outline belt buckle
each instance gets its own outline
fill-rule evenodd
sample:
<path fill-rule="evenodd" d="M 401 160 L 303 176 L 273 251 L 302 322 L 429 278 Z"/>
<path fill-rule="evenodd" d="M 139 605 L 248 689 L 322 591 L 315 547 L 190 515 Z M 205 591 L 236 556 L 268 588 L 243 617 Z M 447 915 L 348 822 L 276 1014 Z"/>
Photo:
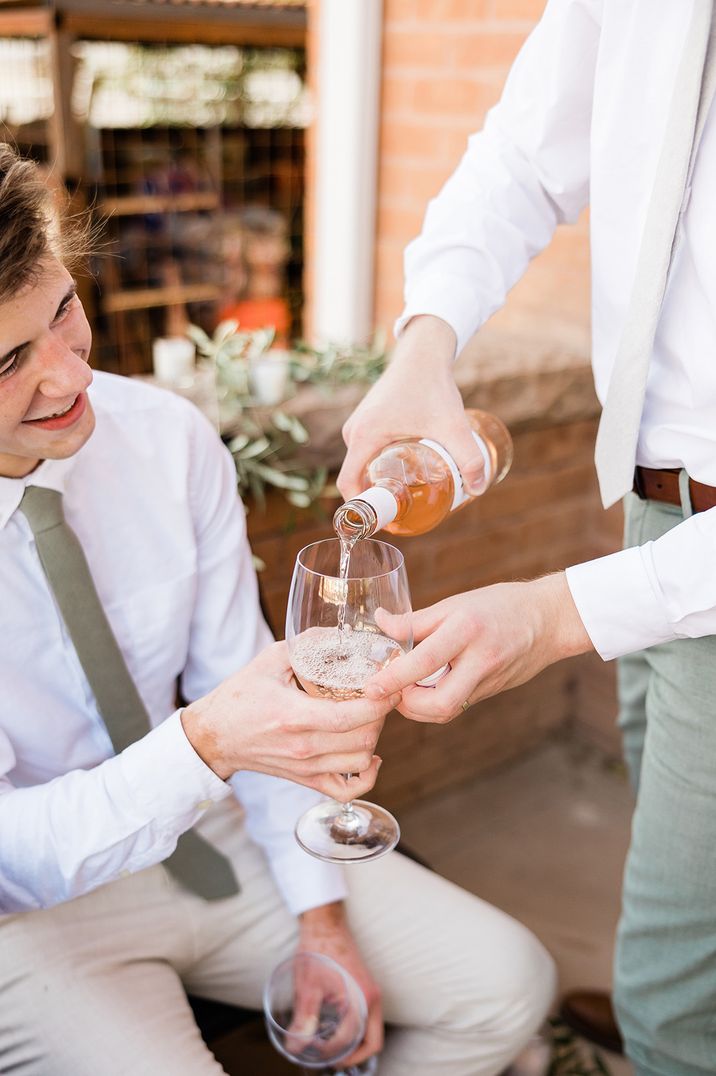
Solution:
<path fill-rule="evenodd" d="M 643 479 L 640 466 L 636 466 L 634 472 L 634 479 L 633 490 L 640 499 L 644 500 L 648 499 L 643 483 Z"/>

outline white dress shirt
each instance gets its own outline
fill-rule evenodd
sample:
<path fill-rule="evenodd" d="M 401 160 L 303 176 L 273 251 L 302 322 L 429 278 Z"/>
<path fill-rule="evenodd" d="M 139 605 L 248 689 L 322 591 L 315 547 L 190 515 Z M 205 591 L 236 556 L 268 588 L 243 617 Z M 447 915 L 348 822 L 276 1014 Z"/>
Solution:
<path fill-rule="evenodd" d="M 588 201 L 591 207 L 593 366 L 598 397 L 604 401 L 632 287 L 644 223 L 678 65 L 692 13 L 692 0 L 549 0 L 542 19 L 524 45 L 507 80 L 501 101 L 489 114 L 483 131 L 473 136 L 457 170 L 429 206 L 422 234 L 406 250 L 406 307 L 395 328 L 398 333 L 413 315 L 431 313 L 450 323 L 458 337 L 458 350 L 501 304 L 532 258 L 548 243 L 558 223 L 573 221 Z M 716 486 L 716 206 L 716 117 L 712 106 L 695 160 L 691 186 L 685 194 L 675 251 L 652 356 L 637 451 L 637 463 L 652 468 L 685 468 L 695 480 Z M 597 652 L 607 659 L 671 639 L 716 634 L 716 508 L 686 520 L 658 541 L 568 569 L 569 586 Z"/>
<path fill-rule="evenodd" d="M 0 479 L 0 913 L 49 906 L 161 861 L 174 850 L 178 837 L 214 803 L 235 794 L 244 806 L 249 833 L 264 849 L 287 904 L 294 914 L 346 895 L 341 870 L 307 856 L 296 843 L 292 830 L 297 816 L 320 797 L 304 787 L 252 772 L 238 773 L 226 784 L 203 763 L 185 736 L 175 702 L 178 677 L 184 699 L 199 698 L 247 662 L 272 640 L 261 613 L 233 462 L 209 424 L 191 404 L 161 389 L 97 372 L 89 392 L 97 417 L 95 432 L 74 458 L 44 462 L 27 479 Z M 26 483 L 62 491 L 66 519 L 82 543 L 101 601 L 151 719 L 153 730 L 117 756 L 39 562 L 30 526 L 18 508 Z"/>

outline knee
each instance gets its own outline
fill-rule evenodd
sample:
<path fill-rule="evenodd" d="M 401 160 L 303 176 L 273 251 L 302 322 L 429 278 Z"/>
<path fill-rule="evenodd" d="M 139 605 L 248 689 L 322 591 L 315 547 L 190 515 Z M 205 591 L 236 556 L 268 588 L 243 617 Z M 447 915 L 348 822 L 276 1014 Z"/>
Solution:
<path fill-rule="evenodd" d="M 553 959 L 537 938 L 522 924 L 493 909 L 495 917 L 490 934 L 489 947 L 485 945 L 482 950 L 471 951 L 465 946 L 465 958 L 470 968 L 459 979 L 460 989 L 453 988 L 447 1012 L 443 1013 L 443 1019 L 457 1034 L 482 1042 L 489 1042 L 505 1062 L 511 1060 L 544 1022 L 556 994 L 557 974 Z"/>
<path fill-rule="evenodd" d="M 529 930 L 520 924 L 514 923 L 516 935 L 505 949 L 495 989 L 495 1001 L 496 1007 L 493 1017 L 495 1028 L 516 1044 L 524 1043 L 534 1034 L 544 1021 L 555 997 L 557 986 L 557 973 L 554 961 L 542 944 Z"/>

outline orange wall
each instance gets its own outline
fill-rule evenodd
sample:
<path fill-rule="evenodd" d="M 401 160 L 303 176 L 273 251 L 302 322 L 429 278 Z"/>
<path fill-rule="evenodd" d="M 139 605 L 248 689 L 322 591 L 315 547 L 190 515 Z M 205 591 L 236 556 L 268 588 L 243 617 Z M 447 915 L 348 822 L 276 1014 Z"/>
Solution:
<path fill-rule="evenodd" d="M 402 306 L 402 256 L 404 248 L 420 229 L 427 200 L 435 194 L 462 156 L 468 134 L 482 126 L 486 112 L 497 101 L 512 60 L 544 7 L 545 0 L 384 0 L 383 70 L 375 286 L 375 325 L 389 328 Z M 587 328 L 589 276 L 586 217 L 573 227 L 560 229 L 548 251 L 538 257 L 510 296 L 506 309 L 497 317 L 507 329 L 539 329 L 541 333 L 567 328 Z"/>

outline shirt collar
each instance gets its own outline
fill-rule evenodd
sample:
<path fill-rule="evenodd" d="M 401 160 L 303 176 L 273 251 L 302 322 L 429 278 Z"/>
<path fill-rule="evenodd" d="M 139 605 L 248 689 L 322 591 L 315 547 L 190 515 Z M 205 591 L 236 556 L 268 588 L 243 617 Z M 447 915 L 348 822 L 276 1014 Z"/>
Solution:
<path fill-rule="evenodd" d="M 55 490 L 60 493 L 64 494 L 68 477 L 76 462 L 76 454 L 66 459 L 52 460 L 45 460 L 30 474 L 22 478 L 0 477 L 0 531 L 4 528 L 17 509 L 22 499 L 26 487 L 32 485 Z"/>

